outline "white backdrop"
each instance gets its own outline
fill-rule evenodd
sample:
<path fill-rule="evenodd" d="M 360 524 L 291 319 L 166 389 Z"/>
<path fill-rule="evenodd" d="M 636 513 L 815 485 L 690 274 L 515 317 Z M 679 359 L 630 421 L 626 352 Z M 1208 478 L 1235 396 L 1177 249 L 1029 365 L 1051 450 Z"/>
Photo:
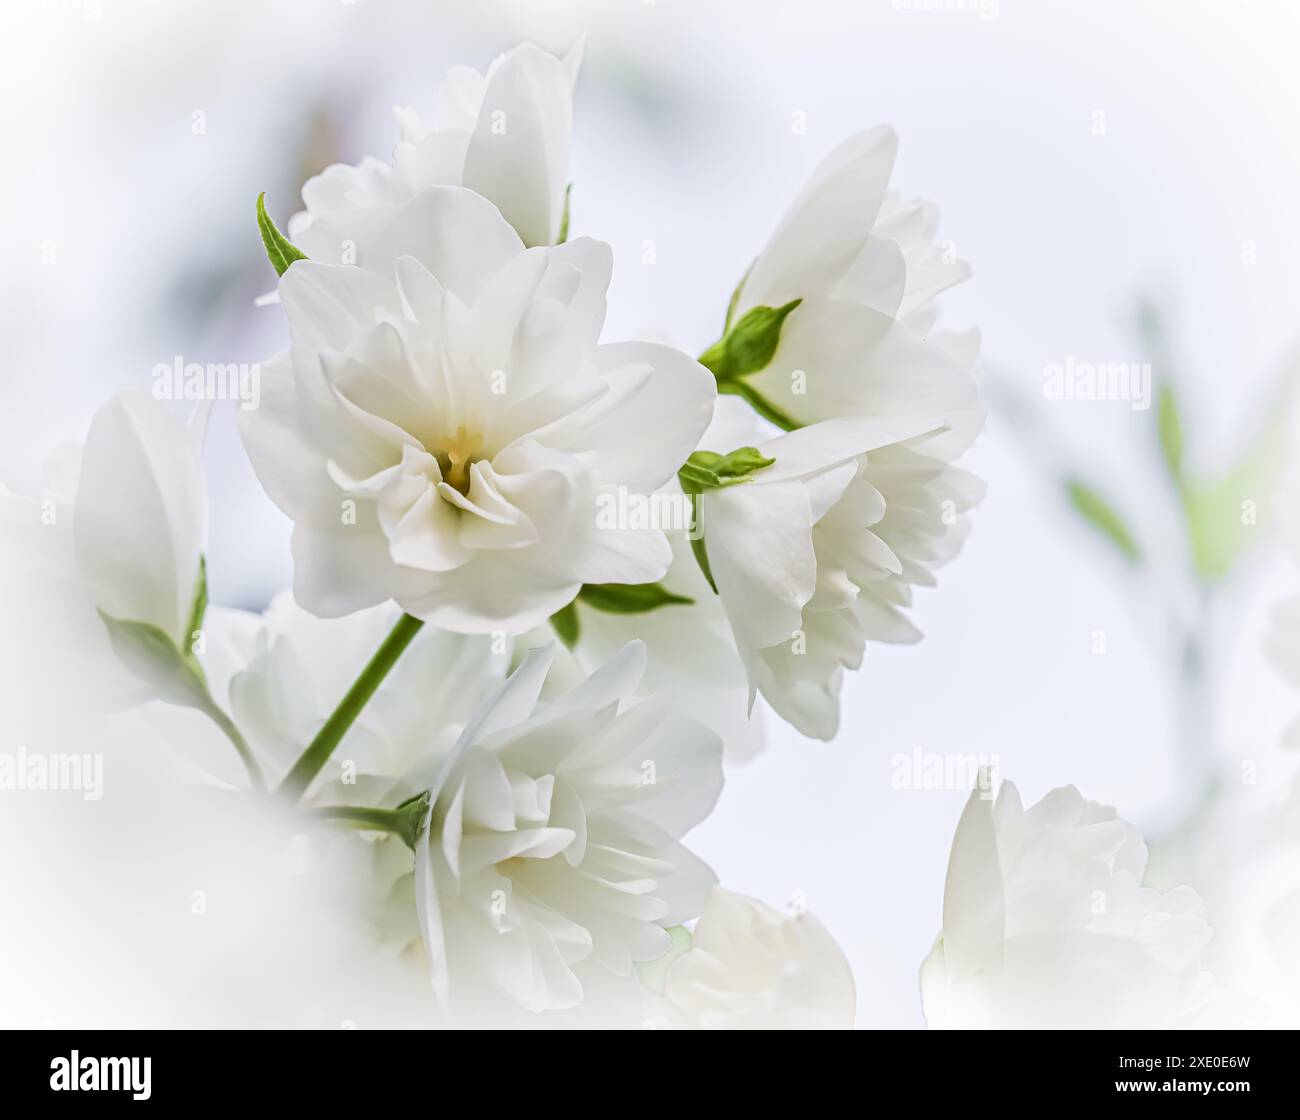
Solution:
<path fill-rule="evenodd" d="M 892 790 L 890 757 L 913 750 L 994 754 L 1028 799 L 1069 781 L 1153 831 L 1173 820 L 1182 773 L 1165 650 L 1148 611 L 1150 591 L 1071 515 L 1056 478 L 996 404 L 1008 392 L 1023 394 L 1047 443 L 1103 486 L 1157 553 L 1178 564 L 1176 530 L 1162 508 L 1150 413 L 1113 403 L 1043 401 L 1042 368 L 1052 362 L 1141 360 L 1130 324 L 1139 296 L 1167 310 L 1194 470 L 1218 471 L 1240 451 L 1275 385 L 1288 383 L 1299 301 L 1300 13 L 1292 3 L 924 2 L 633 0 L 495 3 L 116 3 L 112 0 L 9 1 L 0 20 L 0 108 L 6 172 L 0 179 L 0 317 L 5 339 L 0 421 L 0 478 L 16 488 L 35 486 L 46 453 L 82 435 L 94 405 L 120 386 L 145 384 L 159 361 L 256 362 L 282 345 L 281 316 L 251 304 L 271 283 L 253 224 L 253 200 L 263 188 L 281 221 L 295 208 L 298 185 L 328 159 L 388 154 L 396 132 L 386 112 L 394 101 L 427 108 L 435 80 L 454 61 L 481 66 L 522 36 L 557 51 L 587 32 L 573 171 L 573 231 L 610 240 L 617 256 L 606 337 L 661 334 L 696 353 L 715 338 L 731 288 L 807 173 L 843 136 L 888 121 L 902 137 L 895 185 L 939 201 L 946 236 L 977 274 L 944 300 L 948 323 L 981 327 L 996 409 L 968 465 L 990 483 L 967 550 L 917 603 L 926 642 L 908 649 L 876 647 L 845 691 L 843 731 L 829 747 L 774 725 L 768 754 L 736 773 L 695 843 L 727 884 L 777 903 L 802 897 L 842 942 L 858 977 L 863 1025 L 920 1025 L 915 970 L 938 928 L 946 852 L 964 794 Z M 1257 650 L 1269 606 L 1299 581 L 1263 517 L 1258 548 L 1221 601 L 1211 639 L 1219 751 L 1259 762 L 1259 805 L 1275 802 L 1295 766 L 1275 744 L 1295 705 Z M 257 607 L 288 580 L 287 524 L 256 487 L 227 411 L 215 417 L 208 454 L 213 500 L 211 583 L 214 601 Z"/>

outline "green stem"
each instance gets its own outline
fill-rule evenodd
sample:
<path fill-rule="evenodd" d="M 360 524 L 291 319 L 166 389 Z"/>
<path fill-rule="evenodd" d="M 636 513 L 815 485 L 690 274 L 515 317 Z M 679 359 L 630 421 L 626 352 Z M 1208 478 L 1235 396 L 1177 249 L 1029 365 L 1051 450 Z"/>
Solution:
<path fill-rule="evenodd" d="M 206 713 L 233 744 L 243 763 L 253 786 L 259 792 L 266 792 L 265 780 L 248 744 L 232 720 L 214 701 L 206 709 Z"/>
<path fill-rule="evenodd" d="M 320 771 L 340 741 L 423 624 L 422 620 L 404 614 L 379 648 L 281 784 L 277 793 L 292 801 L 297 801 Z"/>
<path fill-rule="evenodd" d="M 718 381 L 718 392 L 742 397 L 760 416 L 786 431 L 793 431 L 803 426 L 800 422 L 791 417 L 769 401 L 745 381 L 738 378 Z"/>

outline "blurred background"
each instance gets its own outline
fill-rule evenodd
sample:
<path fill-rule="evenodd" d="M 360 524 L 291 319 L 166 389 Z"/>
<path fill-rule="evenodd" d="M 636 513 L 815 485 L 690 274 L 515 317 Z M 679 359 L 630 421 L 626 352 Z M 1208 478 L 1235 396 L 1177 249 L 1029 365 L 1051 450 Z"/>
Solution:
<path fill-rule="evenodd" d="M 273 285 L 252 216 L 259 190 L 283 227 L 305 179 L 330 163 L 391 154 L 394 102 L 428 111 L 435 83 L 454 62 L 479 67 L 523 37 L 558 52 L 589 35 L 577 100 L 571 231 L 609 240 L 616 253 L 606 337 L 662 336 L 696 354 L 717 337 L 730 291 L 811 169 L 843 137 L 875 122 L 895 125 L 902 141 L 893 186 L 940 203 L 943 236 L 975 267 L 975 278 L 943 297 L 944 324 L 982 329 L 991 420 L 966 464 L 990 484 L 966 551 L 916 604 L 926 641 L 912 648 L 875 647 L 845 689 L 843 731 L 832 745 L 808 742 L 773 720 L 768 752 L 731 775 L 720 806 L 693 841 L 729 887 L 816 912 L 844 947 L 858 977 L 862 1026 L 920 1026 L 915 974 L 940 925 L 944 868 L 964 790 L 896 790 L 891 781 L 899 754 L 987 755 L 1030 801 L 1067 782 L 1138 823 L 1152 843 L 1155 882 L 1190 882 L 1207 897 L 1218 932 L 1212 954 L 1223 981 L 1259 991 L 1277 982 L 1272 946 L 1296 882 L 1295 758 L 1281 743 L 1300 701 L 1264 651 L 1277 604 L 1300 587 L 1277 492 L 1291 462 L 1291 401 L 1300 387 L 1300 67 L 1300 11 L 1293 4 L 1010 0 L 481 0 L 473 5 L 410 0 L 335 2 L 8 0 L 0 17 L 0 127 L 7 171 L 0 179 L 0 309 L 5 365 L 0 391 L 0 480 L 33 493 L 49 452 L 84 435 L 93 408 L 120 387 L 147 385 L 157 363 L 258 362 L 284 346 L 282 314 L 253 302 Z M 212 513 L 209 571 L 213 601 L 258 610 L 290 577 L 287 523 L 260 491 L 239 445 L 231 402 L 218 405 L 208 445 Z M 1152 404 L 1048 399 L 1044 371 L 1066 363 L 1151 363 Z"/>

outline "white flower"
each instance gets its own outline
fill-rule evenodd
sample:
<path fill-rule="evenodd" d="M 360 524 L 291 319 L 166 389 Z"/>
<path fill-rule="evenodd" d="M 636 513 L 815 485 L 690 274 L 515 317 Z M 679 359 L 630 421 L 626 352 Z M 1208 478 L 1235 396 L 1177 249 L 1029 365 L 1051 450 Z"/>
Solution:
<path fill-rule="evenodd" d="M 587 239 L 527 251 L 490 203 L 463 188 L 433 188 L 375 222 L 370 239 L 372 267 L 362 268 L 298 261 L 283 275 L 279 290 L 289 321 L 292 349 L 262 366 L 262 406 L 240 414 L 245 446 L 269 496 L 294 520 L 295 598 L 312 613 L 333 617 L 392 598 L 406 611 L 455 632 L 525 631 L 570 601 L 583 583 L 645 583 L 662 578 L 672 557 L 668 542 L 658 529 L 600 524 L 601 501 L 621 492 L 650 493 L 672 477 L 708 423 L 715 391 L 704 367 L 676 351 L 653 343 L 598 344 L 612 259 L 608 246 Z"/>
<path fill-rule="evenodd" d="M 364 259 L 354 260 L 347 254 L 365 233 L 366 209 L 404 203 L 429 186 L 465 186 L 493 202 L 527 245 L 547 245 L 557 241 L 564 213 L 573 118 L 573 89 L 581 62 L 581 41 L 561 60 L 527 42 L 496 58 L 485 75 L 467 66 L 455 66 L 436 90 L 432 124 L 427 124 L 409 107 L 393 110 L 402 132 L 391 165 L 369 158 L 357 166 L 335 164 L 305 184 L 302 194 L 307 210 L 291 219 L 289 234 L 309 257 L 326 262 L 367 263 Z"/>
<path fill-rule="evenodd" d="M 537 702 L 551 658 L 547 649 L 534 650 L 464 731 L 453 754 L 429 784 L 433 802 L 416 850 L 416 889 L 422 930 L 436 994 L 442 1004 L 473 1005 L 483 990 L 501 992 L 532 1012 L 575 1007 L 585 996 L 576 968 L 584 962 L 621 976 L 630 975 L 634 963 L 659 958 L 670 946 L 667 929 L 699 914 L 714 876 L 679 840 L 709 813 L 722 787 L 721 744 L 710 731 L 669 711 L 662 698 L 632 700 L 646 663 L 644 645 L 633 643 L 572 691 L 548 703 Z"/>
<path fill-rule="evenodd" d="M 204 476 L 199 454 L 199 439 L 161 404 L 142 392 L 127 392 L 115 397 L 96 412 L 82 454 L 73 521 L 77 562 L 100 610 L 113 618 L 152 625 L 172 640 L 177 649 L 187 650 L 192 637 L 189 631 L 206 531 L 207 511 Z"/>
<path fill-rule="evenodd" d="M 736 485 L 705 491 L 698 500 L 708 563 L 748 673 L 752 697 L 758 690 L 775 710 L 804 734 L 828 740 L 837 732 L 843 669 L 860 667 L 866 641 L 910 642 L 921 636 L 901 610 L 910 604 L 912 584 L 934 584 L 932 569 L 956 554 L 966 533 L 965 512 L 983 495 L 980 481 L 928 453 L 931 441 L 946 434 L 934 420 L 846 418 L 817 424 L 772 438 L 756 439 L 735 422 L 733 401 L 722 397 L 718 407 L 719 420 L 704 437 L 705 445 L 728 449 L 751 444 L 775 463 Z"/>
<path fill-rule="evenodd" d="M 975 437 L 984 419 L 976 397 L 977 334 L 936 334 L 932 329 L 938 313 L 933 297 L 970 275 L 970 267 L 935 237 L 938 214 L 932 202 L 902 199 L 886 190 L 898 145 L 894 130 L 880 126 L 852 136 L 826 158 L 800 192 L 740 285 L 732 318 L 736 321 L 754 306 L 780 307 L 798 298 L 803 301 L 786 319 L 770 366 L 743 379 L 787 416 L 805 424 L 847 415 L 923 415 L 944 417 L 954 428 L 931 452 L 952 457 Z"/>
<path fill-rule="evenodd" d="M 1220 1014 L 1226 1000 L 1200 962 L 1211 935 L 1201 900 L 1189 886 L 1164 893 L 1142 885 L 1148 851 L 1138 831 L 1109 808 L 1083 799 L 1074 787 L 1058 788 L 1026 811 L 1013 784 L 1004 783 L 994 803 L 984 782 L 971 795 L 954 836 L 944 895 L 942 933 L 920 973 L 924 1011 L 930 1028 L 1163 1028 L 1200 1025 Z"/>
<path fill-rule="evenodd" d="M 696 1029 L 851 1029 L 855 1011 L 854 977 L 841 949 L 822 924 L 808 912 L 784 913 L 758 900 L 715 886 L 693 932 L 691 947 L 668 967 L 664 991 L 665 1002 L 686 1026 Z"/>

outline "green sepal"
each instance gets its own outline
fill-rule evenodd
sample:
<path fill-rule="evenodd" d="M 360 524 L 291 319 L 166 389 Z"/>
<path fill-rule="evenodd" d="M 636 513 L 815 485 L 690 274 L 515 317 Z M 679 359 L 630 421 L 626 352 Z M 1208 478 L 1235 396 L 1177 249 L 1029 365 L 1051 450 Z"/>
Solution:
<path fill-rule="evenodd" d="M 750 309 L 735 322 L 727 327 L 722 338 L 701 355 L 699 361 L 711 371 L 720 383 L 730 381 L 765 369 L 771 362 L 778 344 L 783 325 L 789 314 L 803 302 L 797 298 L 779 307 L 756 306 Z"/>
<path fill-rule="evenodd" d="M 756 473 L 771 466 L 776 462 L 775 458 L 765 456 L 756 448 L 747 445 L 725 454 L 704 450 L 693 453 L 679 470 L 678 476 L 683 492 L 691 498 L 693 531 L 689 535 L 690 547 L 700 569 L 713 593 L 718 593 L 708 558 L 701 516 L 700 496 L 709 490 L 720 489 L 748 481 Z"/>
<path fill-rule="evenodd" d="M 205 559 L 201 557 L 190 616 L 190 628 L 183 638 L 184 649 L 168 634 L 150 623 L 116 618 L 99 609 L 114 653 L 130 673 L 151 687 L 155 698 L 167 703 L 200 711 L 217 725 L 236 749 L 256 790 L 266 789 L 260 769 L 245 739 L 230 717 L 212 697 L 204 669 L 192 650 L 193 634 L 201 627 L 208 603 Z"/>
<path fill-rule="evenodd" d="M 306 255 L 289 241 L 277 228 L 267 212 L 265 205 L 265 192 L 258 195 L 257 206 L 257 222 L 267 256 L 278 276 L 282 276 L 295 261 L 308 259 Z"/>
<path fill-rule="evenodd" d="M 396 807 L 395 812 L 400 815 L 400 826 L 396 831 L 406 845 L 414 851 L 431 805 L 431 791 L 425 791 L 402 802 Z"/>
<path fill-rule="evenodd" d="M 689 539 L 692 553 L 701 571 L 714 594 L 718 594 L 716 583 L 712 574 L 704 539 L 702 535 L 694 535 Z"/>
<path fill-rule="evenodd" d="M 685 493 L 693 495 L 712 489 L 719 489 L 746 481 L 755 473 L 774 464 L 776 460 L 763 455 L 751 445 L 733 450 L 725 455 L 709 451 L 698 451 L 692 454 L 678 471 L 679 481 Z"/>
<path fill-rule="evenodd" d="M 160 699 L 172 704 L 208 711 L 212 704 L 203 672 L 196 660 L 183 654 L 171 637 L 154 625 L 138 621 L 114 618 L 101 610 L 99 614 L 105 624 L 114 653 L 132 674 L 155 689 Z"/>

